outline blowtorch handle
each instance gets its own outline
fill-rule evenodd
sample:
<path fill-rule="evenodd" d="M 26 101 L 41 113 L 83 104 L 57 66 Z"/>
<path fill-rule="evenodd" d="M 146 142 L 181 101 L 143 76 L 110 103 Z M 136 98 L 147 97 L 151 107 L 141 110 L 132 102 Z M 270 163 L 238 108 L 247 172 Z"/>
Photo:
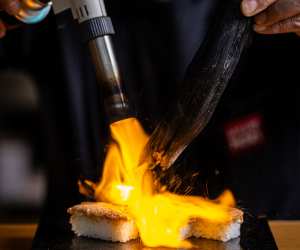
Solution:
<path fill-rule="evenodd" d="M 73 7 L 72 9 L 74 18 L 77 19 L 81 29 L 83 38 L 82 38 L 84 42 L 87 42 L 97 38 L 97 37 L 101 37 L 107 35 L 113 35 L 115 32 L 110 18 L 107 14 L 105 6 L 103 0 L 73 0 Z"/>
<path fill-rule="evenodd" d="M 104 0 L 72 0 L 72 4 L 73 16 L 77 19 L 79 23 L 84 23 L 82 22 L 88 21 L 94 18 L 102 17 L 107 16 L 105 5 L 103 1 Z"/>
<path fill-rule="evenodd" d="M 87 42 L 95 39 L 99 37 L 102 37 L 107 35 L 111 35 L 115 34 L 115 33 L 110 17 L 106 16 L 101 16 L 103 17 L 96 17 L 92 19 L 86 21 L 80 24 L 80 26 L 82 37 L 83 42 Z"/>

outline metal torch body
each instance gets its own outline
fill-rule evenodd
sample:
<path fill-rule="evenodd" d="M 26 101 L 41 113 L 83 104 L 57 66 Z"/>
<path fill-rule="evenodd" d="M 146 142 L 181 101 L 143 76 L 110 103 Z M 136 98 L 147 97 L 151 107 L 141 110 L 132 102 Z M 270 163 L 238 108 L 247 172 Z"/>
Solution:
<path fill-rule="evenodd" d="M 104 101 L 104 106 L 107 118 L 110 123 L 130 117 L 130 110 L 128 101 L 124 93 L 118 65 L 115 54 L 111 37 L 115 32 L 110 18 L 107 14 L 103 0 L 54 0 L 54 10 L 56 14 L 67 8 L 71 9 L 72 11 L 73 18 L 76 19 L 80 27 L 82 42 L 88 46 L 93 64 L 95 68 L 98 83 L 100 84 Z"/>

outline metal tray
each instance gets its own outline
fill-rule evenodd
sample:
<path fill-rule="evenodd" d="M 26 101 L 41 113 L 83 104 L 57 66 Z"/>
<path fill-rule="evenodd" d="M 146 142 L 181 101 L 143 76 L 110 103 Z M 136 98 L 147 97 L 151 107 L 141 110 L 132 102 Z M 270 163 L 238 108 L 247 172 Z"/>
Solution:
<path fill-rule="evenodd" d="M 115 243 L 75 236 L 71 231 L 67 216 L 60 218 L 58 217 L 44 216 L 41 221 L 34 239 L 32 249 L 35 250 L 82 250 L 149 250 L 153 249 L 158 250 L 167 250 L 172 248 L 159 247 L 157 248 L 151 248 L 143 246 L 140 240 L 131 241 L 127 243 Z M 250 216 L 246 216 L 241 231 L 241 237 L 225 243 L 213 240 L 199 239 L 191 239 L 195 246 L 193 249 L 210 250 L 274 250 L 278 249 L 275 242 L 267 222 L 266 218 L 255 218 Z"/>

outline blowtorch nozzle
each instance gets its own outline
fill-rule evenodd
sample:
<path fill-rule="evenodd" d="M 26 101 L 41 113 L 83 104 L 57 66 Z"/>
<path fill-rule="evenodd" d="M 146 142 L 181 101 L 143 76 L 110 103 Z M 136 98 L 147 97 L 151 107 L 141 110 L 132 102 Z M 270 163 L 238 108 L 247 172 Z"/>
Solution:
<path fill-rule="evenodd" d="M 73 0 L 73 13 L 75 13 L 79 23 L 82 33 L 83 41 L 87 43 L 89 48 L 92 60 L 96 71 L 97 79 L 102 89 L 105 109 L 107 117 L 110 123 L 130 117 L 130 107 L 123 88 L 118 65 L 115 55 L 111 37 L 115 32 L 111 20 L 107 15 L 103 0 Z"/>
<path fill-rule="evenodd" d="M 122 84 L 117 62 L 115 56 L 111 39 L 108 35 L 103 37 L 99 37 L 93 40 L 89 41 L 89 47 L 91 54 L 95 67 L 98 80 L 101 85 L 105 111 L 108 119 L 110 123 L 130 117 L 130 110 L 129 103 L 125 94 Z"/>

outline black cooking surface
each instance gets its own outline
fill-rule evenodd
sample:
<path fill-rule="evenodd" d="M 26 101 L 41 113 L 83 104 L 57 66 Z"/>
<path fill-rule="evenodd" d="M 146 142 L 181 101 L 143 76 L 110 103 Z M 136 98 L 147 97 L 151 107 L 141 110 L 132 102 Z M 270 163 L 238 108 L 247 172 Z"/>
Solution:
<path fill-rule="evenodd" d="M 33 250 L 41 250 L 45 249 L 54 250 L 141 250 L 139 249 L 146 250 L 154 249 L 161 250 L 166 250 L 171 248 L 154 248 L 144 247 L 139 240 L 131 241 L 127 243 L 114 243 L 98 240 L 80 237 L 75 236 L 71 231 L 70 226 L 67 222 L 68 218 L 64 218 L 60 220 L 57 218 L 43 217 L 47 219 L 42 220 L 37 231 L 33 244 Z M 266 219 L 264 218 L 255 219 L 254 217 L 246 216 L 241 232 L 241 237 L 225 243 L 217 241 L 202 239 L 191 239 L 195 246 L 193 249 L 210 250 L 273 250 L 278 249 L 276 245 Z"/>

